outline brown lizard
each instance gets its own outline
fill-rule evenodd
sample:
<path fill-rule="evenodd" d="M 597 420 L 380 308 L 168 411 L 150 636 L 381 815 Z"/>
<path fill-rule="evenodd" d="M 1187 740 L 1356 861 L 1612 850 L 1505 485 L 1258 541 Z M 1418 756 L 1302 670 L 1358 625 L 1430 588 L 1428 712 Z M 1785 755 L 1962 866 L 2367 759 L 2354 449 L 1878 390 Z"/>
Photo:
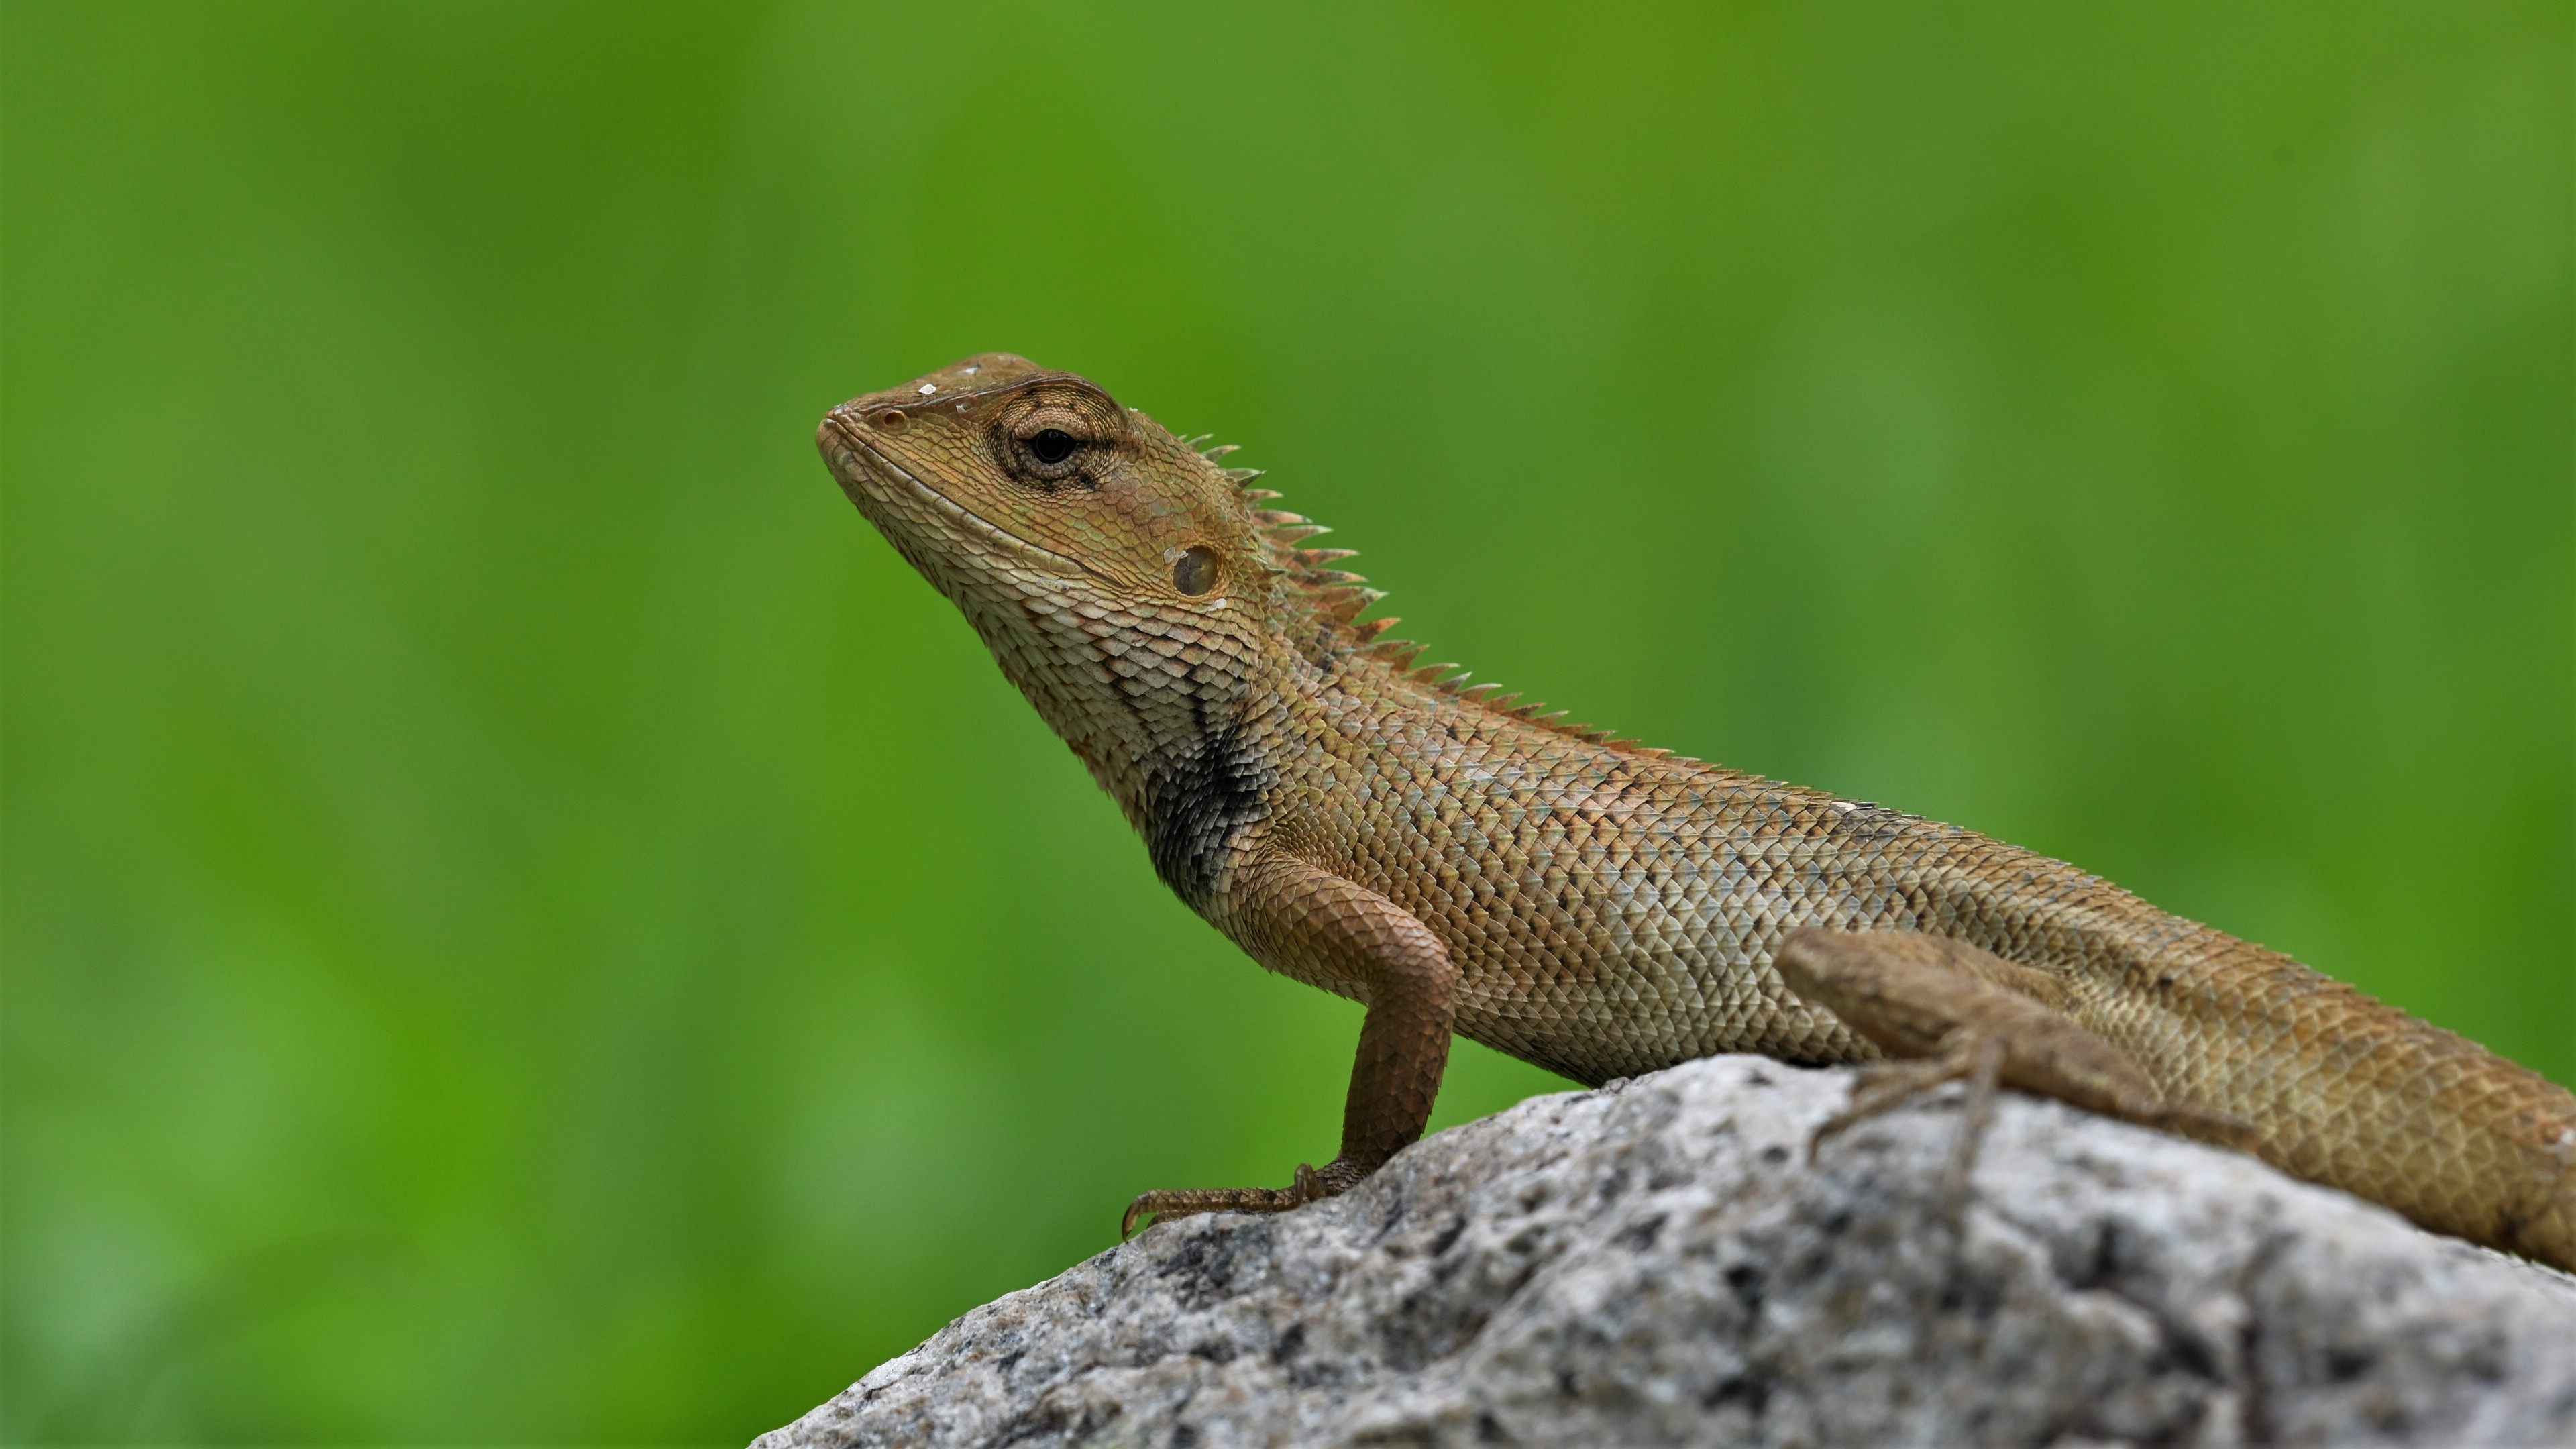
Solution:
<path fill-rule="evenodd" d="M 1126 1216 L 1281 1210 L 1347 1190 L 1421 1135 L 1456 1033 L 1589 1085 L 1727 1051 L 1813 1065 L 1920 1056 L 1899 1087 L 1960 1074 L 2248 1148 L 2288 1172 L 2378 1201 L 2430 1228 L 2576 1269 L 2576 1098 L 2538 1075 L 2261 947 L 2166 913 L 2082 870 L 1961 829 L 1652 750 L 1493 693 L 1359 617 L 1382 596 L 1339 567 L 1348 550 L 1304 546 L 1321 527 L 1269 505 L 1276 496 L 1080 377 L 989 353 L 831 410 L 817 443 L 845 493 L 906 559 L 964 612 L 1010 678 L 1119 804 L 1179 897 L 1266 967 L 1365 1004 L 1339 1155 L 1320 1170 L 1300 1164 L 1291 1187 L 1145 1192 Z"/>

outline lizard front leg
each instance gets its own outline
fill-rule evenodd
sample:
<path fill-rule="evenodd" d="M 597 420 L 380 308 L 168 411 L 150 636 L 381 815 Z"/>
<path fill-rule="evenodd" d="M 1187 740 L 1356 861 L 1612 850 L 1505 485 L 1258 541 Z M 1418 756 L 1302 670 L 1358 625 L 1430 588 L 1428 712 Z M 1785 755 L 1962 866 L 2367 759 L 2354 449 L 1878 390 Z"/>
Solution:
<path fill-rule="evenodd" d="M 1122 1218 L 1122 1236 L 1132 1233 L 1141 1219 L 1217 1211 L 1277 1212 L 1341 1193 L 1422 1136 L 1444 1072 L 1454 1023 L 1458 973 L 1442 943 L 1419 920 L 1380 894 L 1291 856 L 1271 854 L 1242 869 L 1230 888 L 1238 938 L 1266 964 L 1353 997 L 1367 1006 L 1349 1087 L 1339 1156 L 1320 1170 L 1300 1163 L 1292 1186 L 1281 1189 L 1254 1188 L 1150 1191 L 1136 1198 Z"/>

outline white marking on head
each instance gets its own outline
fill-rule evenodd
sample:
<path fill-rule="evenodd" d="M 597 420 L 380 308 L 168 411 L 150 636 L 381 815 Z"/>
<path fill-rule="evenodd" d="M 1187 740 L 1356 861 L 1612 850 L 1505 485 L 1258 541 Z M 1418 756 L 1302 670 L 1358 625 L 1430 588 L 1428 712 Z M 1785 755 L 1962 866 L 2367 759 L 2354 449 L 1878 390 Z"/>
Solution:
<path fill-rule="evenodd" d="M 917 390 L 919 395 L 927 397 L 937 391 L 937 385 L 933 383 L 925 383 Z"/>

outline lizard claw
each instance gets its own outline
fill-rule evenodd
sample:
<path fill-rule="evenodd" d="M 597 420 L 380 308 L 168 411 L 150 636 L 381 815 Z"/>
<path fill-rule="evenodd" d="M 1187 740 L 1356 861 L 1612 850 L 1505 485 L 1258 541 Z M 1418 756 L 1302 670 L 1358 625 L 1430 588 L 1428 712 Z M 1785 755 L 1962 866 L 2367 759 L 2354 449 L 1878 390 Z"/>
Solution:
<path fill-rule="evenodd" d="M 1122 1216 L 1120 1232 L 1120 1239 L 1123 1243 L 1135 1234 L 1140 1219 L 1157 1213 L 1158 1209 L 1151 1202 L 1158 1194 L 1150 1192 L 1140 1195 L 1128 1206 Z"/>
<path fill-rule="evenodd" d="M 1148 1217 L 1160 1220 L 1210 1212 L 1233 1211 L 1264 1213 L 1281 1212 L 1339 1194 L 1362 1174 L 1344 1171 L 1345 1164 L 1338 1161 L 1321 1170 L 1303 1162 L 1298 1165 L 1292 1185 L 1282 1189 L 1259 1188 L 1149 1191 L 1134 1199 L 1121 1217 L 1121 1242 L 1136 1233 L 1140 1221 Z"/>

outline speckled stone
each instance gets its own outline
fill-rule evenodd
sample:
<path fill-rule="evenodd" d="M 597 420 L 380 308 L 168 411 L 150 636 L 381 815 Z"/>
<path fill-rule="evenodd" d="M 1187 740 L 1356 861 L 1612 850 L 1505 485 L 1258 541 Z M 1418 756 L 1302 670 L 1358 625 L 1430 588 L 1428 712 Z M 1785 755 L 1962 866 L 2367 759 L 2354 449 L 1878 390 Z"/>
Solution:
<path fill-rule="evenodd" d="M 1831 1139 L 1810 1166 L 1805 1141 L 1845 1101 L 1852 1076 L 1737 1056 L 1698 1061 L 1601 1091 L 1544 1097 L 1419 1143 L 1348 1195 L 1276 1216 L 1185 1217 L 965 1316 L 754 1448 L 937 1445 L 1764 1445 L 2576 1445 L 2576 1279 L 2416 1229 L 2397 1215 L 2226 1152 L 2030 1099 L 2007 1095 L 1975 1168 L 1963 1233 L 1946 1225 L 1943 1184 L 1961 1119 L 1954 1097 L 1936 1095 Z"/>

